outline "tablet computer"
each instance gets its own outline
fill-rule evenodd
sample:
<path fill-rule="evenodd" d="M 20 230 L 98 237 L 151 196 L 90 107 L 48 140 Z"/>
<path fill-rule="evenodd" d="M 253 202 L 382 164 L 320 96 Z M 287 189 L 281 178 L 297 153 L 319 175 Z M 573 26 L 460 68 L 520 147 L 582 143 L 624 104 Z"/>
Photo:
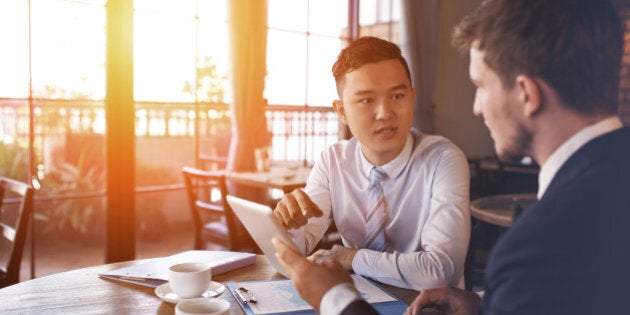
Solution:
<path fill-rule="evenodd" d="M 274 236 L 296 251 L 300 253 L 292 238 L 284 226 L 276 220 L 270 207 L 233 196 L 228 195 L 227 200 L 230 206 L 236 215 L 245 227 L 256 243 L 277 271 L 286 277 L 288 277 L 275 255 L 275 249 L 271 241 Z"/>

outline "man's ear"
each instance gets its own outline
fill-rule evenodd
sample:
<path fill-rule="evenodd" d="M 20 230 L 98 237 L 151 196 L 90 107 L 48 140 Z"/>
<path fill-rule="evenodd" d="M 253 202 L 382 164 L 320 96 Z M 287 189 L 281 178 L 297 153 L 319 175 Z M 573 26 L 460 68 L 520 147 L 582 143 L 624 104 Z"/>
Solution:
<path fill-rule="evenodd" d="M 343 123 L 347 125 L 348 123 L 347 124 L 345 109 L 342 101 L 340 100 L 334 100 L 333 103 L 333 108 Z"/>
<path fill-rule="evenodd" d="M 541 98 L 541 90 L 539 84 L 532 78 L 528 76 L 524 75 L 520 75 L 516 77 L 516 85 L 518 96 L 519 101 L 523 104 L 523 114 L 527 117 L 531 117 L 537 113 L 542 109 Z"/>

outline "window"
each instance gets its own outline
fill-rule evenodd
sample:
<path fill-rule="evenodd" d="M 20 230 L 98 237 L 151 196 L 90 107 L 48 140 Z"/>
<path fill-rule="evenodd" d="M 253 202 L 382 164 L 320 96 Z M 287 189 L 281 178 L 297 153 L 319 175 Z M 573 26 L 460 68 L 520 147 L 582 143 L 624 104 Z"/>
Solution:
<path fill-rule="evenodd" d="M 229 82 L 229 42 L 227 18 L 228 14 L 228 0 L 182 0 L 178 1 L 160 0 L 134 0 L 134 97 L 136 104 L 136 184 L 138 193 L 136 197 L 136 216 L 138 220 L 138 252 L 141 257 L 148 241 L 160 240 L 169 229 L 186 228 L 190 222 L 187 209 L 184 191 L 164 191 L 163 186 L 182 182 L 181 167 L 185 165 L 195 165 L 200 154 L 227 156 L 231 135 L 228 104 L 231 100 L 231 86 Z"/>
<path fill-rule="evenodd" d="M 49 241 L 52 235 L 64 234 L 69 237 L 63 240 L 97 242 L 102 241 L 104 226 L 104 133 L 105 63 L 105 0 L 17 0 L 0 2 L 0 40 L 4 46 L 0 61 L 0 174 L 31 183 L 36 187 L 42 186 L 35 196 L 42 201 L 35 202 L 35 228 L 37 241 Z"/>
<path fill-rule="evenodd" d="M 331 73 L 331 68 L 338 53 L 350 40 L 349 28 L 354 21 L 349 21 L 349 13 L 354 1 L 324 0 L 269 0 L 268 29 L 267 73 L 265 94 L 269 105 L 332 106 L 332 102 L 337 96 Z M 376 36 L 401 44 L 402 40 L 400 33 L 401 7 L 401 0 L 360 0 L 359 5 L 359 36 Z"/>
<path fill-rule="evenodd" d="M 0 39 L 4 47 L 0 62 L 0 174 L 25 181 L 36 178 L 42 187 L 37 193 L 36 213 L 39 220 L 35 221 L 38 243 L 63 238 L 59 243 L 88 242 L 95 246 L 104 241 L 105 193 L 105 128 L 106 0 L 13 0 L 0 2 Z M 226 108 L 231 96 L 228 78 L 228 53 L 227 0 L 198 1 L 135 0 L 134 68 L 136 111 L 136 182 L 139 193 L 136 199 L 139 238 L 154 238 L 164 235 L 165 220 L 179 219 L 184 223 L 185 217 L 169 214 L 168 209 L 176 209 L 186 202 L 177 202 L 176 208 L 167 202 L 184 191 L 151 189 L 156 186 L 181 182 L 180 167 L 185 164 L 194 165 L 196 152 L 213 154 L 220 149 L 226 154 L 230 138 L 229 114 Z M 141 257 L 143 248 L 138 246 L 138 253 Z"/>
<path fill-rule="evenodd" d="M 267 74 L 265 88 L 265 95 L 270 106 L 267 115 L 268 122 L 273 133 L 272 156 L 274 160 L 296 160 L 311 163 L 325 147 L 337 141 L 337 118 L 331 109 L 332 101 L 337 97 L 334 83 L 330 75 L 330 69 L 338 52 L 348 40 L 347 32 L 348 24 L 348 2 L 335 0 L 270 0 L 268 6 Z"/>
<path fill-rule="evenodd" d="M 105 158 L 106 0 L 0 0 L 0 40 L 4 47 L 0 58 L 0 174 L 14 178 L 41 183 L 35 210 L 41 220 L 35 222 L 38 233 L 69 232 L 75 235 L 70 241 L 102 242 L 104 232 Z M 181 183 L 180 167 L 185 164 L 194 165 L 197 154 L 226 155 L 229 148 L 231 87 L 229 83 L 229 29 L 227 23 L 229 0 L 134 0 L 134 70 L 136 181 L 139 236 L 150 238 L 164 235 L 160 229 L 165 220 L 183 221 L 168 224 L 186 223 L 186 218 L 165 213 L 161 209 L 180 208 L 182 203 L 172 194 L 184 193 L 175 189 L 155 189 L 155 186 Z M 349 21 L 350 4 L 361 3 L 361 14 L 373 14 L 374 20 L 361 20 L 361 33 L 378 23 L 391 34 L 397 34 L 395 25 L 389 22 L 396 6 L 389 4 L 397 1 L 277 0 L 269 0 L 268 67 L 265 94 L 269 104 L 267 112 L 269 127 L 274 132 L 273 149 L 274 159 L 312 162 L 324 148 L 337 140 L 337 119 L 330 106 L 337 93 L 329 71 L 338 51 L 348 43 L 350 24 L 360 21 Z M 389 8 L 386 15 L 370 13 L 380 12 L 383 5 Z M 40 241 L 51 237 L 36 237 Z"/>
<path fill-rule="evenodd" d="M 401 34 L 402 5 L 401 0 L 360 0 L 359 15 L 359 31 L 361 36 L 373 36 L 385 39 L 395 43 L 402 47 L 404 46 L 404 41 Z"/>
<path fill-rule="evenodd" d="M 136 0 L 134 4 L 135 9 L 134 24 L 135 52 L 134 65 L 135 97 L 136 101 L 185 102 L 229 102 L 231 96 L 228 78 L 229 50 L 226 1 L 202 1 L 192 0 L 172 2 L 168 1 Z"/>
<path fill-rule="evenodd" d="M 331 69 L 338 53 L 351 39 L 350 29 L 359 29 L 359 36 L 368 35 L 375 36 L 401 43 L 400 28 L 401 0 L 365 0 L 359 1 L 319 0 L 269 0 L 268 27 L 267 72 L 265 94 L 269 104 L 267 119 L 273 134 L 272 155 L 275 160 L 302 160 L 306 163 L 313 162 L 322 150 L 338 140 L 338 124 L 337 117 L 332 110 L 332 101 L 338 98 Z M 359 10 L 359 21 L 350 20 L 350 13 Z"/>
<path fill-rule="evenodd" d="M 330 78 L 330 69 L 339 50 L 344 47 L 348 39 L 344 32 L 348 26 L 348 6 L 347 2 L 335 0 L 269 0 L 267 69 L 268 73 L 266 80 L 266 94 L 269 104 L 282 105 L 331 106 L 331 102 L 336 96 L 334 83 Z"/>

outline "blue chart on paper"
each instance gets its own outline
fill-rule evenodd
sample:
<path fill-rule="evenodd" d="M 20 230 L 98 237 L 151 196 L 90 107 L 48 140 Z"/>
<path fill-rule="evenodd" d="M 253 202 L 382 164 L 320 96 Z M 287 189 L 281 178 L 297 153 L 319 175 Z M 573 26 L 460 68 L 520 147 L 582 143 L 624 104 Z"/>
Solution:
<path fill-rule="evenodd" d="M 259 282 L 247 283 L 247 289 L 250 290 L 257 297 L 258 303 L 249 305 L 252 310 L 255 314 L 267 314 L 291 311 L 295 311 L 312 309 L 299 295 L 296 289 L 289 280 L 281 280 L 279 281 Z"/>
<path fill-rule="evenodd" d="M 295 287 L 289 283 L 289 285 L 281 286 L 280 286 L 275 289 L 286 293 L 289 297 L 290 295 L 290 300 L 286 302 L 291 303 L 297 308 L 302 308 L 306 309 L 310 308 L 310 307 L 307 302 L 302 299 L 299 295 Z"/>
<path fill-rule="evenodd" d="M 257 299 L 257 303 L 250 303 L 246 305 L 242 305 L 247 314 L 277 314 L 281 313 L 314 314 L 313 308 L 301 298 L 296 289 L 288 279 L 281 280 L 253 281 L 239 284 L 229 283 L 232 291 L 238 286 L 243 286 L 253 293 Z M 402 313 L 406 308 L 405 303 L 393 297 L 364 278 L 355 274 L 352 277 L 355 285 L 363 298 L 370 303 L 380 303 L 378 304 L 373 304 L 380 313 Z"/>

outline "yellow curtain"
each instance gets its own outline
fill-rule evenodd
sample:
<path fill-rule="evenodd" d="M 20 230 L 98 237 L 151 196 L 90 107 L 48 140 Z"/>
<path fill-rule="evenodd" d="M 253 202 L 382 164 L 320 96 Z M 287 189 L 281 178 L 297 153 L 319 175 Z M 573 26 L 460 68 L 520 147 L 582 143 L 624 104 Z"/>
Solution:
<path fill-rule="evenodd" d="M 256 169 L 254 155 L 255 148 L 266 146 L 270 144 L 270 136 L 267 130 L 265 111 L 266 103 L 263 94 L 266 64 L 267 24 L 267 0 L 230 0 L 230 24 L 232 69 L 233 101 L 231 105 L 232 133 L 232 138 L 227 168 L 236 171 L 252 171 Z"/>

